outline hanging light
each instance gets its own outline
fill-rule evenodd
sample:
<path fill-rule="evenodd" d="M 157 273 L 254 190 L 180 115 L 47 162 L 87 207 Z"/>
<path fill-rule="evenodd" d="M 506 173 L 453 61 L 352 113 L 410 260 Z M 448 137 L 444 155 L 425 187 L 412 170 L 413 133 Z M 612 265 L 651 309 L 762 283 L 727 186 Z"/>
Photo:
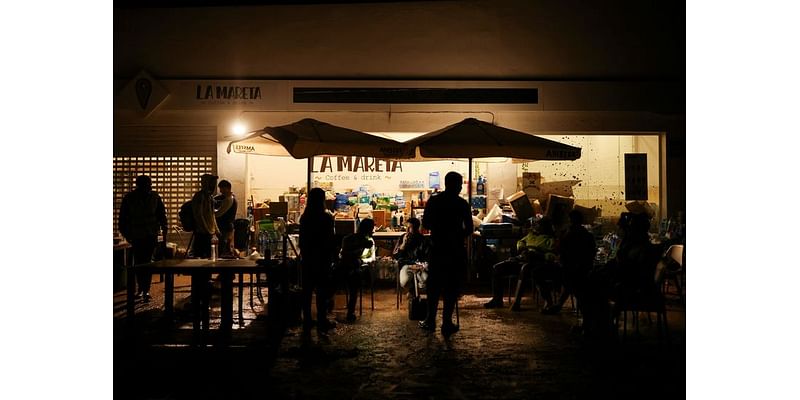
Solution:
<path fill-rule="evenodd" d="M 239 136 L 243 136 L 246 132 L 246 128 L 244 124 L 238 121 L 233 124 L 232 129 L 234 135 Z"/>

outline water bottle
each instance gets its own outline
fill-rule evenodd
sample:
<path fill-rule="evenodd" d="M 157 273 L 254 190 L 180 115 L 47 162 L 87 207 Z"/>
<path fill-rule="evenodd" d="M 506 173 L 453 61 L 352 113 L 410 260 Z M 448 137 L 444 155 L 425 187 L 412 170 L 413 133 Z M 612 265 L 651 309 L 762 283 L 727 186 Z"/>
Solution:
<path fill-rule="evenodd" d="M 478 179 L 476 187 L 476 194 L 479 195 L 484 195 L 485 193 L 485 179 L 482 175 L 478 177 Z"/>
<path fill-rule="evenodd" d="M 211 258 L 210 256 L 211 261 L 216 261 L 217 259 L 218 244 L 218 240 L 216 236 L 212 236 L 211 245 Z"/>
<path fill-rule="evenodd" d="M 260 230 L 262 231 L 259 231 L 257 243 L 258 243 L 258 251 L 263 257 L 264 255 L 267 247 L 266 242 L 266 231 L 264 230 Z"/>
<path fill-rule="evenodd" d="M 265 259 L 271 259 L 272 257 L 273 252 L 274 242 L 271 238 L 271 236 L 270 232 L 265 231 L 264 234 L 264 252 L 262 253 Z"/>

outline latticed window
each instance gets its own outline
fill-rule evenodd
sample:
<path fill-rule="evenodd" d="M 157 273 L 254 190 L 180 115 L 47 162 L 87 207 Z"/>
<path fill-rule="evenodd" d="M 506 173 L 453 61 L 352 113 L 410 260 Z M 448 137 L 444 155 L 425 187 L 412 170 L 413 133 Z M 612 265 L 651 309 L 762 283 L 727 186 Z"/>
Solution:
<path fill-rule="evenodd" d="M 113 210 L 114 216 L 113 224 L 114 236 L 118 235 L 118 221 L 119 209 L 124 195 L 135 188 L 136 177 L 143 174 L 151 177 L 154 190 L 160 195 L 165 204 L 170 229 L 178 225 L 178 213 L 181 205 L 192 197 L 195 192 L 200 189 L 200 176 L 205 173 L 216 173 L 217 138 L 217 128 L 213 126 L 128 125 L 121 125 L 114 128 L 113 176 L 114 204 Z"/>
<path fill-rule="evenodd" d="M 136 177 L 143 174 L 151 177 L 154 191 L 158 193 L 164 202 L 170 227 L 179 226 L 178 215 L 180 207 L 185 201 L 190 200 L 194 193 L 200 189 L 200 175 L 207 173 L 214 173 L 215 166 L 213 156 L 161 156 L 145 157 L 113 157 L 114 213 L 114 235 L 118 235 L 118 219 L 120 206 L 124 195 L 134 189 Z"/>

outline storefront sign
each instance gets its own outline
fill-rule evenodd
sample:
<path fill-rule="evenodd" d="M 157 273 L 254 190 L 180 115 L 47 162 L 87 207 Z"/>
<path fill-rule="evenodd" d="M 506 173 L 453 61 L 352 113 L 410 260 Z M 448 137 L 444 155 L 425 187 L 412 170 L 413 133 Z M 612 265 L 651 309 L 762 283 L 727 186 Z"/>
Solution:
<path fill-rule="evenodd" d="M 211 81 L 207 80 L 197 81 L 185 81 L 177 80 L 166 82 L 172 94 L 168 102 L 164 105 L 165 109 L 186 110 L 236 110 L 259 109 L 263 107 L 280 107 L 278 84 L 273 81 L 229 80 Z"/>
<path fill-rule="evenodd" d="M 260 100 L 262 95 L 260 86 L 234 86 L 212 85 L 200 85 L 199 83 L 196 87 L 196 100 L 218 102 L 236 102 L 241 101 L 246 103 L 246 100 Z"/>
<path fill-rule="evenodd" d="M 195 99 L 203 104 L 251 104 L 255 100 L 262 100 L 261 86 L 235 86 L 204 84 L 197 84 L 195 88 Z"/>
<path fill-rule="evenodd" d="M 234 152 L 239 153 L 256 153 L 256 150 L 255 145 L 251 145 L 234 143 L 232 148 Z"/>
<path fill-rule="evenodd" d="M 140 71 L 134 78 L 125 85 L 117 96 L 117 104 L 120 108 L 124 108 L 138 111 L 144 117 L 148 116 L 167 99 L 170 93 L 160 82 L 154 79 L 145 71 Z"/>
<path fill-rule="evenodd" d="M 332 172 L 402 172 L 402 162 L 394 160 L 384 159 L 380 159 L 372 157 L 333 157 L 321 157 L 321 161 L 318 170 L 315 158 L 313 172 L 315 173 Z"/>

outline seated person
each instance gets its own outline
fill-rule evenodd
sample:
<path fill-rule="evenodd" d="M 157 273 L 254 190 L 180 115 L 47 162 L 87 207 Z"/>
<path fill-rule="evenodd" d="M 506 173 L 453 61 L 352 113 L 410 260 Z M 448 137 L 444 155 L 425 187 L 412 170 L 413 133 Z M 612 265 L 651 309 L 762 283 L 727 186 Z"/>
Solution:
<path fill-rule="evenodd" d="M 418 257 L 417 253 L 419 252 L 422 247 L 425 238 L 420 232 L 420 220 L 414 217 L 410 217 L 406 222 L 406 232 L 400 238 L 393 251 L 392 257 L 401 265 L 414 263 Z"/>
<path fill-rule="evenodd" d="M 517 255 L 493 266 L 492 278 L 493 298 L 483 306 L 489 308 L 503 307 L 503 287 L 499 280 L 504 276 L 517 274 L 519 278 L 517 293 L 517 299 L 515 303 L 518 310 L 518 299 L 521 295 L 521 283 L 523 279 L 523 274 L 531 269 L 523 267 L 529 264 L 540 265 L 546 260 L 555 260 L 555 254 L 553 253 L 555 240 L 553 236 L 553 229 L 549 218 L 543 217 L 539 222 L 532 224 L 528 234 L 517 242 Z"/>
<path fill-rule="evenodd" d="M 337 281 L 344 281 L 347 286 L 349 294 L 347 309 L 347 322 L 355 322 L 355 308 L 358 291 L 360 287 L 362 274 L 364 266 L 375 260 L 376 249 L 372 237 L 374 226 L 374 220 L 366 218 L 359 223 L 356 233 L 345 236 L 342 240 L 342 245 L 340 253 L 340 261 L 336 270 Z"/>
<path fill-rule="evenodd" d="M 527 263 L 521 266 L 514 300 L 511 306 L 511 311 L 519 311 L 520 307 L 523 283 L 527 277 L 532 277 L 545 301 L 543 310 L 550 308 L 552 300 L 552 290 L 554 286 L 560 285 L 562 276 L 561 268 L 557 262 L 555 232 L 550 218 L 544 216 L 536 225 L 536 233 L 527 235 L 526 252 Z"/>
<path fill-rule="evenodd" d="M 397 262 L 400 268 L 399 277 L 401 287 L 407 288 L 409 283 L 412 279 L 411 271 L 408 268 L 418 262 L 428 261 L 425 254 L 427 249 L 425 237 L 420 232 L 420 223 L 419 219 L 412 217 L 406 221 L 407 231 L 399 240 L 393 252 L 393 257 Z M 417 278 L 420 288 L 424 287 L 424 283 L 427 277 L 427 272 L 420 270 L 417 274 Z"/>
<path fill-rule="evenodd" d="M 631 214 L 627 230 L 620 243 L 615 259 L 607 266 L 612 274 L 615 296 L 623 298 L 633 292 L 652 289 L 656 266 L 660 257 L 660 253 L 657 246 L 650 243 L 649 232 L 650 225 L 649 218 L 645 213 Z"/>
<path fill-rule="evenodd" d="M 560 263 L 563 269 L 564 288 L 559 299 L 552 307 L 543 309 L 543 313 L 553 314 L 558 313 L 570 294 L 574 295 L 578 302 L 578 306 L 582 306 L 584 288 L 586 284 L 587 276 L 593 267 L 596 248 L 594 236 L 583 226 L 583 216 L 578 210 L 572 210 L 569 214 L 570 224 L 565 234 L 558 242 L 558 251 Z"/>
<path fill-rule="evenodd" d="M 610 298 L 617 302 L 624 301 L 637 291 L 637 287 L 643 286 L 658 290 L 653 287 L 655 270 L 658 260 L 658 251 L 653 251 L 654 247 L 649 241 L 649 219 L 646 215 L 623 212 L 620 216 L 617 226 L 617 234 L 620 238 L 620 243 L 616 251 L 612 252 L 612 258 L 604 265 L 594 267 L 588 275 L 583 295 L 583 299 L 579 301 L 584 318 L 584 334 L 597 339 L 608 339 L 611 325 L 609 303 Z"/>

